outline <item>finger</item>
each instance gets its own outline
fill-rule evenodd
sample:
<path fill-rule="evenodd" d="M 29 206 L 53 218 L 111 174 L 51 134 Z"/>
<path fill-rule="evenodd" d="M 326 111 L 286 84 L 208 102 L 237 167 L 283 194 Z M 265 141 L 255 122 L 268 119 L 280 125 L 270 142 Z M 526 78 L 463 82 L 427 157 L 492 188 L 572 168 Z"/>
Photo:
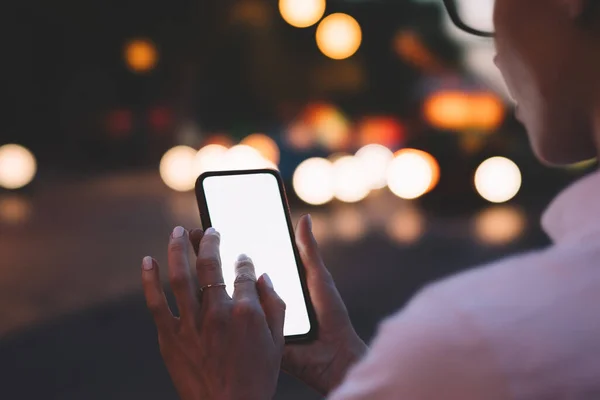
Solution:
<path fill-rule="evenodd" d="M 262 307 L 265 313 L 266 319 L 272 334 L 274 342 L 279 346 L 283 346 L 285 344 L 284 335 L 284 326 L 286 305 L 276 292 L 270 278 L 267 274 L 263 274 L 258 280 L 256 286 L 261 304 Z"/>
<path fill-rule="evenodd" d="M 142 282 L 144 294 L 146 301 L 147 307 L 152 314 L 156 325 L 159 332 L 164 332 L 172 329 L 174 325 L 175 320 L 169 308 L 160 280 L 158 263 L 150 257 L 144 257 L 142 264 Z"/>
<path fill-rule="evenodd" d="M 325 266 L 320 254 L 317 242 L 312 232 L 312 221 L 311 216 L 307 214 L 301 217 L 297 225 L 295 235 L 296 243 L 298 248 L 304 265 L 306 269 L 307 279 L 331 279 L 331 276 Z"/>
<path fill-rule="evenodd" d="M 258 302 L 258 295 L 256 287 L 256 275 L 254 265 L 251 259 L 246 255 L 242 254 L 238 258 L 235 264 L 235 275 L 233 299 L 237 301 L 244 299 L 250 301 L 254 301 Z"/>
<path fill-rule="evenodd" d="M 197 228 L 196 228 L 189 231 L 189 235 L 190 241 L 194 250 L 194 254 L 198 255 L 200 243 L 204 234 L 204 230 Z"/>
<path fill-rule="evenodd" d="M 204 233 L 203 237 L 200 242 L 198 255 L 196 263 L 196 267 L 199 283 L 201 288 L 207 285 L 212 285 L 224 283 L 221 265 L 220 254 L 220 234 L 213 228 L 208 228 Z M 213 287 L 205 289 L 202 294 L 202 299 L 209 302 L 218 301 L 223 301 L 230 298 L 225 289 L 225 287 Z"/>
<path fill-rule="evenodd" d="M 186 230 L 179 226 L 174 229 L 170 239 L 168 251 L 169 271 L 169 278 L 172 289 L 174 293 L 181 318 L 184 321 L 194 320 L 198 304 L 195 294 L 194 285 L 191 278 L 188 256 L 188 236 Z"/>
<path fill-rule="evenodd" d="M 310 295 L 312 301 L 319 320 L 325 320 L 340 315 L 345 315 L 345 312 L 340 312 L 340 310 L 346 311 L 345 306 L 331 275 L 325 266 L 319 251 L 317 243 L 311 231 L 312 224 L 310 215 L 304 215 L 297 224 L 296 233 L 296 242 L 306 274 L 307 283 Z"/>

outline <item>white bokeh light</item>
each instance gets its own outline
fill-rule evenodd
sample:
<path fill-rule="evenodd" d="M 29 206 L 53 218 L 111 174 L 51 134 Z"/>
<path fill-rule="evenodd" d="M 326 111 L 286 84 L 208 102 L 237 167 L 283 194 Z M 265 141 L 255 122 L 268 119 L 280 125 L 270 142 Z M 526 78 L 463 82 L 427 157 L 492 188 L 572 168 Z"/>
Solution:
<path fill-rule="evenodd" d="M 363 167 L 363 163 L 357 158 L 353 156 L 345 156 L 338 159 L 333 163 L 334 185 L 334 194 L 337 199 L 343 202 L 350 203 L 354 203 L 362 200 L 367 197 L 371 189 L 370 181 L 367 172 Z"/>
<path fill-rule="evenodd" d="M 197 176 L 194 172 L 193 164 L 197 151 L 191 147 L 185 146 L 176 146 L 165 153 L 160 162 L 159 172 L 162 179 L 167 186 L 174 190 L 183 192 L 193 190 Z"/>
<path fill-rule="evenodd" d="M 194 158 L 192 167 L 195 175 L 198 176 L 205 172 L 223 170 L 225 161 L 224 158 L 228 149 L 224 146 L 217 144 L 210 144 L 205 146 L 198 151 Z"/>
<path fill-rule="evenodd" d="M 426 157 L 426 153 L 411 149 L 407 149 L 400 152 L 394 159 L 390 165 L 388 172 L 388 185 L 391 191 L 397 196 L 404 199 L 415 199 L 422 196 L 430 190 L 435 178 L 435 172 L 432 167 L 430 160 Z"/>
<path fill-rule="evenodd" d="M 300 199 L 309 204 L 316 205 L 321 205 L 330 202 L 334 197 L 334 181 L 333 166 L 331 162 L 322 158 L 311 158 L 302 162 L 296 169 L 293 176 L 293 188 Z"/>
<path fill-rule="evenodd" d="M 493 203 L 503 203 L 509 201 L 519 192 L 522 182 L 522 178 L 521 173 L 517 165 L 512 161 L 503 157 L 493 157 L 483 162 L 477 169 L 475 175 L 475 186 L 478 193 L 485 199 Z"/>
<path fill-rule="evenodd" d="M 356 154 L 356 158 L 362 163 L 363 168 L 367 175 L 371 189 L 379 189 L 384 188 L 387 184 L 387 175 L 388 169 L 394 157 L 393 152 L 385 146 L 377 144 L 369 144 L 360 149 Z"/>
<path fill-rule="evenodd" d="M 37 171 L 37 164 L 34 156 L 29 150 L 22 146 L 15 144 L 8 144 L 0 147 L 0 186 L 9 189 L 18 189 L 24 187 L 32 181 Z"/>
<path fill-rule="evenodd" d="M 247 145 L 236 145 L 229 149 L 224 155 L 224 168 L 228 170 L 246 170 L 251 169 L 274 168 L 274 164 L 265 159 L 260 153 L 259 151 Z"/>
<path fill-rule="evenodd" d="M 279 0 L 279 10 L 282 17 L 286 22 L 295 27 L 300 28 L 305 28 L 313 25 L 319 21 L 325 12 L 326 4 L 325 0 Z"/>

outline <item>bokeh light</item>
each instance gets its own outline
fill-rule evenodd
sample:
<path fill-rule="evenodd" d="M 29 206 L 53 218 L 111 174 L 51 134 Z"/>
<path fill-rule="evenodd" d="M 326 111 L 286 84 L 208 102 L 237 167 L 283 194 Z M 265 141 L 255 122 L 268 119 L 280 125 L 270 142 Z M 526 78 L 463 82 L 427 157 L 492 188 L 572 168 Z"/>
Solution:
<path fill-rule="evenodd" d="M 470 124 L 472 128 L 484 131 L 492 131 L 498 128 L 502 122 L 505 116 L 505 108 L 501 99 L 496 95 L 492 93 L 483 93 L 472 96 L 470 100 L 471 114 L 471 119 Z"/>
<path fill-rule="evenodd" d="M 223 146 L 227 148 L 228 148 L 232 147 L 235 143 L 234 142 L 230 136 L 224 133 L 218 133 L 216 134 L 210 135 L 205 142 L 206 145 L 215 144 Z"/>
<path fill-rule="evenodd" d="M 316 144 L 316 134 L 307 121 L 299 119 L 290 124 L 290 125 L 286 130 L 284 134 L 284 140 L 287 145 L 298 151 L 305 151 L 310 149 Z"/>
<path fill-rule="evenodd" d="M 311 158 L 302 162 L 296 169 L 293 176 L 293 188 L 300 199 L 309 204 L 314 205 L 321 205 L 330 202 L 334 197 L 334 170 L 331 162 L 322 158 Z"/>
<path fill-rule="evenodd" d="M 387 177 L 388 169 L 394 157 L 393 152 L 386 147 L 378 144 L 371 144 L 361 148 L 356 154 L 356 158 L 362 163 L 365 172 L 371 189 L 379 189 L 384 188 L 387 184 Z"/>
<path fill-rule="evenodd" d="M 225 154 L 228 150 L 227 147 L 217 144 L 209 144 L 200 149 L 195 156 L 192 165 L 194 175 L 198 176 L 205 172 L 223 170 L 225 166 Z"/>
<path fill-rule="evenodd" d="M 277 165 L 279 164 L 280 154 L 279 148 L 274 140 L 270 137 L 264 134 L 256 133 L 257 134 L 252 134 L 243 139 L 240 144 L 249 146 L 257 150 L 265 159 L 270 161 L 272 164 Z"/>
<path fill-rule="evenodd" d="M 33 208 L 30 201 L 25 197 L 14 194 L 0 197 L 0 223 L 8 225 L 17 225 L 25 223 L 31 218 Z"/>
<path fill-rule="evenodd" d="M 357 127 L 358 139 L 358 146 L 364 146 L 370 144 L 379 144 L 387 147 L 391 149 L 397 148 L 401 145 L 405 138 L 405 128 L 396 118 L 383 116 L 374 116 L 364 118 L 359 122 Z"/>
<path fill-rule="evenodd" d="M 158 52 L 153 42 L 147 39 L 135 39 L 128 42 L 125 47 L 125 60 L 130 70 L 137 73 L 143 73 L 151 71 L 156 66 L 158 59 Z"/>
<path fill-rule="evenodd" d="M 390 190 L 397 196 L 404 199 L 415 199 L 422 196 L 433 189 L 437 184 L 439 180 L 439 166 L 434 157 L 424 151 L 413 149 L 404 149 L 398 151 L 388 170 L 387 181 Z"/>
<path fill-rule="evenodd" d="M 400 244 L 407 245 L 413 244 L 419 240 L 424 234 L 426 225 L 424 217 L 420 211 L 414 207 L 406 205 L 391 215 L 386 225 L 386 232 L 390 238 L 394 240 Z"/>
<path fill-rule="evenodd" d="M 29 184 L 33 179 L 37 171 L 37 166 L 36 159 L 30 151 L 24 147 L 16 144 L 8 144 L 0 147 L 0 186 L 9 189 L 19 189 Z"/>
<path fill-rule="evenodd" d="M 354 203 L 362 200 L 367 197 L 371 189 L 370 181 L 362 162 L 357 158 L 353 156 L 344 156 L 333 162 L 334 188 L 334 194 L 337 199 L 343 202 L 350 203 Z"/>
<path fill-rule="evenodd" d="M 424 104 L 424 113 L 427 120 L 432 126 L 442 129 L 463 129 L 469 126 L 471 118 L 471 105 L 468 96 L 462 92 L 438 92 L 427 98 Z"/>
<path fill-rule="evenodd" d="M 526 224 L 526 218 L 522 211 L 516 208 L 504 205 L 506 206 L 495 206 L 487 209 L 478 214 L 475 221 L 475 232 L 476 236 L 481 242 L 492 245 L 505 245 L 519 238 L 525 230 Z"/>
<path fill-rule="evenodd" d="M 437 72 L 443 69 L 441 64 L 432 52 L 426 47 L 421 38 L 416 32 L 403 30 L 395 35 L 393 42 L 394 49 L 398 56 L 408 63 L 429 72 Z"/>
<path fill-rule="evenodd" d="M 300 28 L 305 28 L 314 25 L 321 19 L 324 14 L 326 6 L 326 0 L 279 0 L 279 10 L 282 17 L 286 22 L 295 27 Z"/>
<path fill-rule="evenodd" d="M 133 123 L 133 115 L 131 111 L 127 109 L 121 109 L 117 110 L 114 110 L 108 113 L 106 123 L 109 136 L 114 139 L 120 139 L 124 138 L 128 136 L 132 133 Z"/>
<path fill-rule="evenodd" d="M 348 148 L 351 143 L 350 128 L 350 124 L 342 112 L 336 107 L 330 104 L 324 103 L 314 103 L 306 107 L 304 114 L 304 118 L 314 131 L 316 142 L 329 151 L 339 151 Z"/>
<path fill-rule="evenodd" d="M 194 173 L 193 164 L 194 166 L 194 159 L 197 153 L 196 149 L 186 146 L 176 146 L 165 153 L 160 162 L 159 172 L 162 179 L 167 186 L 174 190 L 183 192 L 193 190 L 197 177 Z"/>
<path fill-rule="evenodd" d="M 338 60 L 345 59 L 353 55 L 359 49 L 362 39 L 362 32 L 360 26 L 356 20 L 347 14 L 340 13 L 336 13 L 328 16 L 322 20 L 318 26 L 316 34 L 316 39 L 318 47 L 324 55 L 330 58 Z"/>
<path fill-rule="evenodd" d="M 475 175 L 475 186 L 478 193 L 486 200 L 493 203 L 503 203 L 509 201 L 519 192 L 522 182 L 522 178 L 521 173 L 517 165 L 512 161 L 503 157 L 493 157 L 483 162 L 477 169 Z"/>
<path fill-rule="evenodd" d="M 149 124 L 155 132 L 164 133 L 169 130 L 172 124 L 173 120 L 172 112 L 169 108 L 162 106 L 157 106 L 152 108 L 149 112 L 148 119 Z"/>
<path fill-rule="evenodd" d="M 336 238 L 350 242 L 356 241 L 363 237 L 367 232 L 367 226 L 365 214 L 355 207 L 349 205 L 336 208 L 332 213 L 331 222 Z"/>
<path fill-rule="evenodd" d="M 458 91 L 443 91 L 434 94 L 427 98 L 424 104 L 424 115 L 428 122 L 433 126 L 441 129 L 458 130 L 462 130 L 469 129 L 488 132 L 495 130 L 499 127 L 503 120 L 505 115 L 505 109 L 502 100 L 495 94 L 486 92 L 480 93 L 466 93 Z"/>
<path fill-rule="evenodd" d="M 276 169 L 276 166 L 261 155 L 259 151 L 247 145 L 240 144 L 228 149 L 224 156 L 224 168 L 228 170 L 237 170 L 260 169 L 267 168 Z"/>

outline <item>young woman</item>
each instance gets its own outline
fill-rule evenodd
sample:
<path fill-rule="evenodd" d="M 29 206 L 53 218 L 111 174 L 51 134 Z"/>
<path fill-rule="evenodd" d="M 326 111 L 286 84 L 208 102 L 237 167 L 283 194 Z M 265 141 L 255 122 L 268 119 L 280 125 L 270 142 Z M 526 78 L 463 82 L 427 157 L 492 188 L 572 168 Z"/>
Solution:
<path fill-rule="evenodd" d="M 595 173 L 574 184 L 559 196 L 548 209 L 542 222 L 553 243 L 550 247 L 485 266 L 427 287 L 404 308 L 383 323 L 370 349 L 357 337 L 334 283 L 322 261 L 311 231 L 310 217 L 301 218 L 295 235 L 307 273 L 308 285 L 320 324 L 319 339 L 311 345 L 284 346 L 283 331 L 284 306 L 266 276 L 256 279 L 251 259 L 241 256 L 236 266 L 237 278 L 233 300 L 223 290 L 217 231 L 175 229 L 170 240 L 169 274 L 181 317 L 172 317 L 162 291 L 156 261 L 144 258 L 142 276 L 148 306 L 155 316 L 161 351 L 177 390 L 183 399 L 269 399 L 274 395 L 280 366 L 332 400 L 385 399 L 486 399 L 600 399 L 600 174 Z M 489 5 L 496 30 L 484 33 L 459 18 L 460 1 L 444 1 L 456 25 L 472 33 L 494 37 L 497 49 L 496 62 L 518 104 L 517 115 L 527 128 L 535 154 L 546 164 L 572 163 L 597 156 L 600 152 L 600 0 L 495 0 L 466 0 Z M 199 303 L 190 277 L 187 255 L 188 238 L 199 249 L 196 266 L 203 297 Z"/>

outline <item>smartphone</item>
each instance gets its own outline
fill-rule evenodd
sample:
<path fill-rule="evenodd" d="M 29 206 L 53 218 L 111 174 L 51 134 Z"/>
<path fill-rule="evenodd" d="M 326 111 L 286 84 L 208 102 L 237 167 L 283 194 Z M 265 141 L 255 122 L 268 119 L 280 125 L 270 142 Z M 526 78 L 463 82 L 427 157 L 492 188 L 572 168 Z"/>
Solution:
<path fill-rule="evenodd" d="M 286 304 L 284 331 L 286 342 L 310 341 L 316 337 L 316 319 L 306 284 L 305 271 L 296 246 L 283 180 L 277 171 L 268 169 L 254 170 L 205 172 L 196 181 L 196 194 L 203 228 L 213 227 L 221 234 L 221 244 L 220 249 L 224 280 L 229 294 L 233 293 L 235 275 L 234 270 L 234 262 L 240 254 L 246 254 L 253 260 L 257 277 L 264 273 L 268 273 L 278 294 Z"/>

